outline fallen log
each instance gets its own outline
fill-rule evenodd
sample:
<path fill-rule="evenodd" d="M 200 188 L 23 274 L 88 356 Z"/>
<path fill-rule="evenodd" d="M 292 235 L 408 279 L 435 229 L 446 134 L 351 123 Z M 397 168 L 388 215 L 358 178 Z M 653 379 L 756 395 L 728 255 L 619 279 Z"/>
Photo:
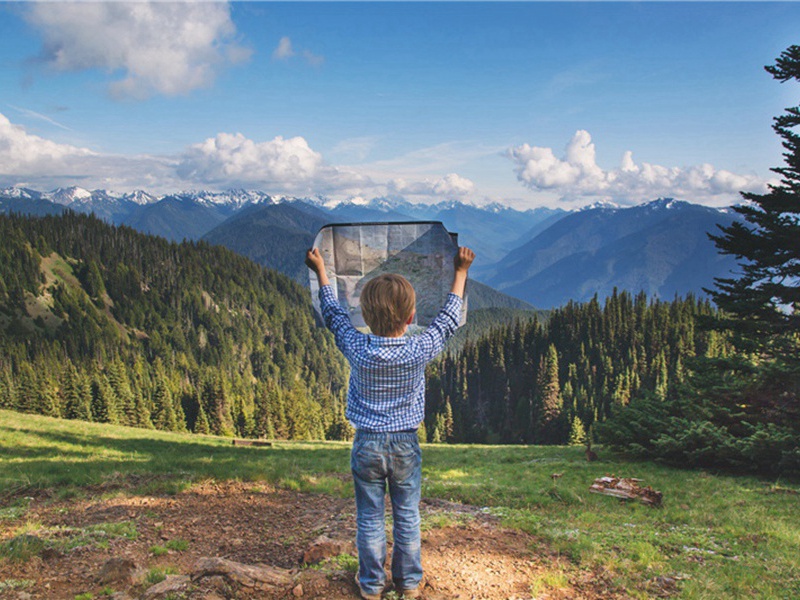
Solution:
<path fill-rule="evenodd" d="M 272 591 L 276 589 L 287 589 L 293 585 L 294 581 L 293 575 L 289 570 L 280 568 L 263 565 L 259 566 L 243 564 L 217 557 L 199 559 L 195 566 L 191 576 L 193 581 L 206 577 L 221 576 L 246 587 L 264 591 Z"/>
<path fill-rule="evenodd" d="M 644 480 L 633 478 L 618 478 L 614 476 L 606 476 L 595 479 L 589 490 L 591 492 L 625 499 L 638 500 L 650 506 L 660 506 L 663 498 L 663 494 L 649 486 L 642 486 L 638 485 Z"/>
<path fill-rule="evenodd" d="M 272 447 L 272 442 L 265 441 L 261 440 L 252 440 L 235 439 L 231 442 L 235 446 L 244 446 L 267 447 Z"/>

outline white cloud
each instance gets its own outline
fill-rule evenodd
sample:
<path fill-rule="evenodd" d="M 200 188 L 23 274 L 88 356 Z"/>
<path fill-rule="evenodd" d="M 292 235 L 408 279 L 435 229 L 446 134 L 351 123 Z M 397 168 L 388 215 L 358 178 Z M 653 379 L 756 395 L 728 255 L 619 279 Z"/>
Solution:
<path fill-rule="evenodd" d="M 4 115 L 0 114 L 0 174 L 6 175 L 11 174 L 29 175 L 41 172 L 68 168 L 74 160 L 89 157 L 95 155 L 89 149 L 57 143 L 28 133 L 20 126 L 11 123 Z"/>
<path fill-rule="evenodd" d="M 738 201 L 740 191 L 764 192 L 767 183 L 754 176 L 737 174 L 705 164 L 682 168 L 635 162 L 631 151 L 625 151 L 618 169 L 604 170 L 597 164 L 595 147 L 588 131 L 578 130 L 568 145 L 563 158 L 557 158 L 552 149 L 527 145 L 507 149 L 506 155 L 514 162 L 518 180 L 532 190 L 553 192 L 561 196 L 562 200 L 581 203 L 597 198 L 613 200 L 622 203 L 635 204 L 658 197 L 670 196 L 701 203 L 726 204 Z"/>
<path fill-rule="evenodd" d="M 272 55 L 273 59 L 278 60 L 287 60 L 295 55 L 290 38 L 288 37 L 282 37 Z"/>
<path fill-rule="evenodd" d="M 408 181 L 402 178 L 398 178 L 388 181 L 387 188 L 390 193 L 403 195 L 426 196 L 430 196 L 444 198 L 463 197 L 472 193 L 475 187 L 473 182 L 452 172 L 437 180 Z"/>
<path fill-rule="evenodd" d="M 157 193 L 182 189 L 182 185 L 175 174 L 174 160 L 164 157 L 104 155 L 85 148 L 67 144 L 61 144 L 30 134 L 21 126 L 11 123 L 4 114 L 0 114 L 0 187 L 23 185 L 41 190 L 78 185 L 84 187 L 101 188 L 123 191 L 144 188 Z"/>
<path fill-rule="evenodd" d="M 249 51 L 236 43 L 236 29 L 230 17 L 229 4 L 221 2 L 41 2 L 31 3 L 27 15 L 29 22 L 41 31 L 44 41 L 42 60 L 56 70 L 69 71 L 103 69 L 116 78 L 108 87 L 114 97 L 146 98 L 154 94 L 179 95 L 211 85 L 218 69 L 226 64 L 239 62 L 249 57 Z"/>
<path fill-rule="evenodd" d="M 278 45 L 272 53 L 272 59 L 280 61 L 288 61 L 298 55 L 291 40 L 288 36 L 284 36 L 279 41 Z M 323 56 L 314 54 L 309 49 L 301 49 L 298 54 L 311 66 L 316 67 L 321 66 L 325 60 Z"/>
<path fill-rule="evenodd" d="M 238 133 L 234 134 L 221 133 L 189 148 L 182 156 L 176 172 L 184 179 L 205 184 L 232 186 L 262 186 L 266 189 L 296 194 L 307 194 L 320 193 L 364 185 L 371 185 L 368 179 L 354 172 L 330 166 L 324 162 L 321 154 L 313 150 L 303 137 L 284 138 L 279 136 L 268 142 L 255 142 Z"/>
<path fill-rule="evenodd" d="M 0 113 L 0 187 L 23 185 L 42 190 L 75 185 L 90 189 L 102 188 L 122 192 L 143 189 L 155 194 L 200 188 L 218 190 L 242 187 L 293 196 L 324 195 L 338 199 L 383 195 L 388 191 L 414 197 L 418 201 L 447 198 L 462 198 L 473 193 L 474 182 L 453 173 L 438 178 L 411 174 L 404 179 L 373 178 L 367 169 L 331 165 L 301 137 L 284 138 L 279 136 L 264 142 L 253 141 L 240 133 L 222 133 L 190 146 L 178 154 L 162 156 L 142 155 L 133 156 L 101 154 L 89 149 L 55 142 L 33 135 Z"/>

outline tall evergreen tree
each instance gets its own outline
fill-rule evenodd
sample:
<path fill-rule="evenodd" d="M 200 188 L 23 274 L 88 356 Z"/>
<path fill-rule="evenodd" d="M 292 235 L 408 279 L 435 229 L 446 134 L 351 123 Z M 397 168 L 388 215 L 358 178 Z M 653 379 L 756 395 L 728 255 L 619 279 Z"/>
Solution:
<path fill-rule="evenodd" d="M 736 256 L 741 270 L 735 277 L 715 279 L 716 290 L 707 290 L 721 311 L 705 318 L 716 330 L 708 337 L 705 357 L 690 364 L 694 371 L 684 379 L 681 355 L 669 357 L 672 377 L 659 365 L 655 394 L 625 409 L 600 428 L 603 440 L 617 447 L 685 466 L 721 467 L 779 475 L 800 473 L 800 134 L 795 131 L 800 125 L 800 106 L 794 106 L 774 119 L 773 129 L 783 140 L 785 166 L 772 169 L 782 180 L 763 194 L 743 193 L 746 204 L 733 208 L 745 219 L 710 236 L 722 253 Z M 800 81 L 800 46 L 790 46 L 767 71 L 780 82 Z M 665 393 L 670 379 L 677 382 L 678 394 Z M 723 339 L 730 337 L 733 351 L 725 351 Z"/>
<path fill-rule="evenodd" d="M 72 363 L 68 363 L 62 378 L 62 390 L 65 418 L 72 419 L 90 421 L 92 420 L 91 407 L 91 390 L 87 379 L 81 372 L 80 374 Z"/>
<path fill-rule="evenodd" d="M 558 354 L 555 345 L 551 344 L 546 354 L 542 356 L 537 384 L 537 393 L 539 400 L 537 404 L 538 411 L 537 428 L 538 433 L 537 438 L 537 443 L 564 443 L 564 426 L 563 401 L 559 381 Z"/>
<path fill-rule="evenodd" d="M 770 186 L 766 194 L 742 193 L 747 203 L 733 208 L 745 219 L 746 223 L 736 222 L 722 230 L 722 235 L 710 236 L 722 252 L 740 258 L 741 274 L 737 277 L 715 279 L 717 289 L 708 291 L 716 303 L 727 315 L 723 325 L 733 330 L 740 348 L 765 353 L 771 356 L 785 356 L 800 361 L 800 217 L 800 134 L 794 130 L 800 125 L 800 106 L 785 108 L 785 113 L 774 118 L 773 129 L 783 140 L 785 166 L 771 169 L 782 178 L 779 184 Z M 800 46 L 794 45 L 783 52 L 774 65 L 765 67 L 772 76 L 783 83 L 793 80 L 800 81 Z"/>

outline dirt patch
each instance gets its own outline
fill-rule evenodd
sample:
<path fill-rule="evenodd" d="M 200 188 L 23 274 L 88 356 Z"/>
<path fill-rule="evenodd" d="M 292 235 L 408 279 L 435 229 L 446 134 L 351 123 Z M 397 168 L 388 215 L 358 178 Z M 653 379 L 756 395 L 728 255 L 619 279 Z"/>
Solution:
<path fill-rule="evenodd" d="M 289 570 L 305 584 L 276 592 L 257 591 L 218 580 L 201 580 L 172 598 L 260 598 L 266 600 L 288 598 L 340 600 L 358 598 L 353 578 L 354 560 L 344 555 L 312 568 L 302 564 L 303 553 L 322 535 L 333 540 L 353 540 L 355 536 L 355 508 L 353 500 L 276 489 L 263 484 L 206 482 L 174 496 L 126 496 L 55 501 L 42 497 L 33 499 L 24 515 L 0 521 L 0 544 L 19 534 L 26 523 L 25 534 L 49 541 L 48 549 L 25 561 L 0 560 L 0 598 L 74 599 L 77 595 L 91 593 L 96 600 L 121 591 L 137 599 L 152 585 L 156 571 L 190 575 L 201 557 L 217 557 L 248 565 L 267 565 Z M 427 600 L 475 599 L 494 600 L 545 598 L 626 598 L 625 594 L 613 588 L 602 574 L 588 573 L 549 553 L 536 539 L 526 533 L 501 527 L 497 519 L 476 508 L 437 500 L 423 501 L 423 560 L 426 576 L 423 598 Z M 138 568 L 131 581 L 99 584 L 98 577 L 109 558 L 131 561 Z M 542 573 L 552 573 L 554 569 L 564 574 L 557 586 L 532 585 Z"/>

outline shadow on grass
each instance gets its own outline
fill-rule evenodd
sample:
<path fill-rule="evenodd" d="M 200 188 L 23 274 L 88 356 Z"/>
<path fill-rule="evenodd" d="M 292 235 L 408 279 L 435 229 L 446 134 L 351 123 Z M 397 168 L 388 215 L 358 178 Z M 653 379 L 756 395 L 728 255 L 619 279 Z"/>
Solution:
<path fill-rule="evenodd" d="M 223 439 L 175 435 L 174 439 L 162 438 L 154 431 L 123 429 L 121 436 L 95 435 L 91 433 L 0 426 L 0 439 L 9 435 L 23 436 L 25 446 L 4 445 L 0 450 L 0 465 L 4 465 L 0 479 L 0 489 L 17 486 L 25 479 L 30 487 L 39 488 L 68 485 L 81 486 L 102 484 L 112 478 L 130 476 L 171 477 L 193 481 L 210 478 L 276 482 L 300 480 L 330 473 L 345 473 L 349 467 L 349 446 L 279 443 L 272 447 L 264 448 L 233 446 Z M 303 485 L 297 483 L 295 487 L 302 489 Z"/>

